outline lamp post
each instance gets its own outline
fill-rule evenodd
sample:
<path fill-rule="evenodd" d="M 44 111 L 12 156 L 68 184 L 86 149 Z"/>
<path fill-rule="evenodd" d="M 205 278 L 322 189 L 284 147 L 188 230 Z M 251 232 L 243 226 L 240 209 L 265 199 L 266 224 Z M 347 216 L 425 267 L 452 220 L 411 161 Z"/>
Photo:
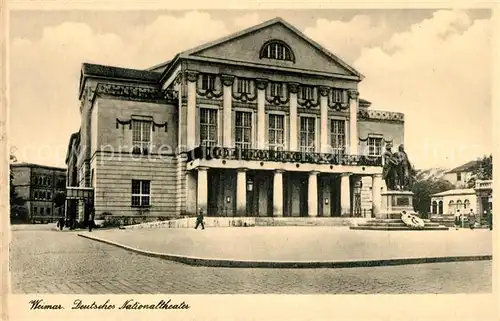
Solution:
<path fill-rule="evenodd" d="M 355 199 L 354 206 L 354 212 L 356 217 L 361 216 L 361 196 L 362 182 L 360 179 L 354 186 L 354 196 L 355 194 L 354 201 Z"/>

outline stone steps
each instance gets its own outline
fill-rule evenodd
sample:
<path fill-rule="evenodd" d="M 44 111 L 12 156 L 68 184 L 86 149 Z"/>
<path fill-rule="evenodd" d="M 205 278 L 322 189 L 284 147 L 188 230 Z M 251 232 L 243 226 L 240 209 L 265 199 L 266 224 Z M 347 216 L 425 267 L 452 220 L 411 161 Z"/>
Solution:
<path fill-rule="evenodd" d="M 366 219 L 347 218 L 339 217 L 255 217 L 255 226 L 350 226 L 354 224 L 357 224 L 366 222 Z"/>
<path fill-rule="evenodd" d="M 431 230 L 435 231 L 440 230 L 447 230 L 450 228 L 443 226 L 425 226 L 424 228 L 420 229 L 413 229 L 406 226 L 353 226 L 349 229 L 356 230 L 370 230 L 391 231 L 420 231 Z"/>

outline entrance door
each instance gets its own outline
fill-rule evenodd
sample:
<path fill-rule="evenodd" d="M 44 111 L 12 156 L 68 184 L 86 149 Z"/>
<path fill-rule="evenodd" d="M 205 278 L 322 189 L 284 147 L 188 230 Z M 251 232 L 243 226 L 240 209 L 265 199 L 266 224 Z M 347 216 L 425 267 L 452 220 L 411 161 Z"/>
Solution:
<path fill-rule="evenodd" d="M 303 217 L 307 217 L 308 215 L 308 181 L 307 177 L 303 177 L 306 175 L 301 175 L 299 183 L 300 189 L 299 195 L 300 199 L 300 216 Z"/>
<path fill-rule="evenodd" d="M 341 205 L 340 178 L 339 176 L 335 176 L 330 180 L 331 186 L 331 216 L 337 217 L 341 216 Z"/>

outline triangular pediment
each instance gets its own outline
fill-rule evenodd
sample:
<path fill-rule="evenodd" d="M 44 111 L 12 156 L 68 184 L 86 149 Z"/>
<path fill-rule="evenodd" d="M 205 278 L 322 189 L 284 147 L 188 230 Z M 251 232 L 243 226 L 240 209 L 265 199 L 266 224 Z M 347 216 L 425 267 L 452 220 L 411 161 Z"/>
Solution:
<path fill-rule="evenodd" d="M 197 57 L 227 60 L 234 62 L 251 63 L 259 65 L 266 65 L 280 67 L 287 67 L 302 70 L 307 70 L 362 78 L 362 75 L 353 68 L 336 56 L 303 34 L 298 30 L 281 18 L 277 18 L 253 27 L 249 28 L 237 33 L 184 52 L 180 54 L 185 57 L 193 56 Z M 294 61 L 288 61 L 265 58 L 261 57 L 261 48 L 268 42 L 275 40 L 285 43 L 293 51 Z"/>

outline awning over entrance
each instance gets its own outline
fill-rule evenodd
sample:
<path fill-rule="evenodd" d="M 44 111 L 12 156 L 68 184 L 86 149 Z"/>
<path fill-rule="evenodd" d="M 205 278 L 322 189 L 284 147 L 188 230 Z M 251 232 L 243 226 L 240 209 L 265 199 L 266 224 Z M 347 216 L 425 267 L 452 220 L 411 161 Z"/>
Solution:
<path fill-rule="evenodd" d="M 67 188 L 66 186 L 66 199 L 78 199 L 76 200 L 82 199 L 86 199 L 93 198 L 94 190 L 92 187 L 73 187 L 68 186 Z"/>

